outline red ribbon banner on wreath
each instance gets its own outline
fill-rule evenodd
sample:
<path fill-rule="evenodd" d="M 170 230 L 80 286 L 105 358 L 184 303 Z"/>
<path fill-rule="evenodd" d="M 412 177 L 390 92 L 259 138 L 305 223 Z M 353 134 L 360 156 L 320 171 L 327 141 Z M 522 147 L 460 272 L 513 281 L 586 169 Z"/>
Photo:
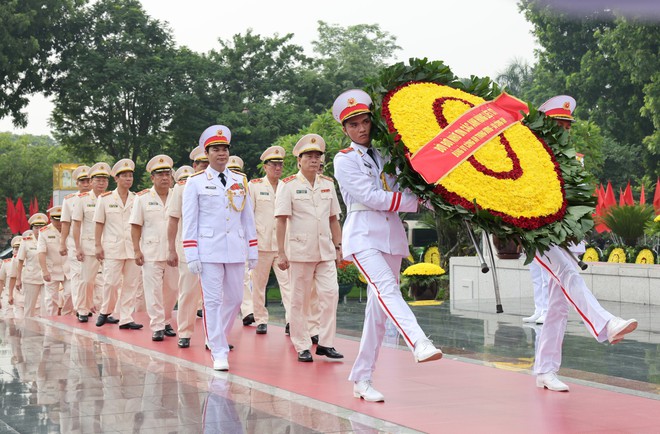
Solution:
<path fill-rule="evenodd" d="M 492 101 L 476 106 L 467 111 L 441 131 L 438 135 L 409 158 L 411 166 L 430 184 L 435 183 L 446 176 L 457 166 L 490 140 L 524 118 L 521 112 L 528 113 L 528 105 L 504 92 Z"/>

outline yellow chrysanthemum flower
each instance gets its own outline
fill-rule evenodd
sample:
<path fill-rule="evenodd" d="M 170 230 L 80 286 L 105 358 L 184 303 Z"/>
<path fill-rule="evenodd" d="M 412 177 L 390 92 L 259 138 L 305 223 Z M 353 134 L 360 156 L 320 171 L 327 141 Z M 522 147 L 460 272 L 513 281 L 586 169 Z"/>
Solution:
<path fill-rule="evenodd" d="M 410 266 L 404 270 L 403 275 L 408 276 L 432 276 L 437 275 L 437 276 L 445 274 L 445 270 L 441 267 L 437 265 L 429 263 L 419 263 Z"/>

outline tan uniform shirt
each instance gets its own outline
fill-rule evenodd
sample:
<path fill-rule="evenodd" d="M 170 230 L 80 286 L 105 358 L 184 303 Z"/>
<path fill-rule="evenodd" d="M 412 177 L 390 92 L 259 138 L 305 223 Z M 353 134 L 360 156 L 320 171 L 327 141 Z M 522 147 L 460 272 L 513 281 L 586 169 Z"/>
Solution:
<path fill-rule="evenodd" d="M 289 216 L 287 227 L 288 231 L 286 243 L 287 256 L 290 261 L 303 262 L 314 262 L 336 260 L 336 251 L 332 239 L 329 221 L 330 217 L 339 215 L 340 209 L 334 185 L 332 179 L 318 174 L 313 187 L 302 174 L 298 173 L 283 180 L 283 185 L 278 190 L 275 205 L 275 216 Z"/>
<path fill-rule="evenodd" d="M 33 235 L 28 237 L 23 237 L 17 256 L 18 260 L 23 260 L 23 267 L 21 277 L 22 283 L 41 285 L 44 283 L 43 281 L 41 269 L 38 262 L 37 251 L 37 242 Z"/>
<path fill-rule="evenodd" d="M 134 192 L 128 192 L 128 196 L 124 204 L 117 190 L 104 193 L 98 198 L 93 219 L 95 223 L 100 223 L 104 224 L 101 242 L 105 258 L 118 260 L 135 259 L 134 250 L 131 235 L 131 226 L 129 221 L 136 196 Z"/>
<path fill-rule="evenodd" d="M 168 219 L 167 212 L 167 208 L 172 195 L 170 190 L 166 203 L 162 202 L 154 187 L 139 192 L 134 202 L 132 212 L 129 220 L 130 224 L 134 224 L 142 226 L 142 231 L 140 243 L 140 247 L 146 261 L 152 262 L 159 261 L 166 261 L 168 256 L 167 227 Z"/>
<path fill-rule="evenodd" d="M 96 251 L 95 246 L 95 227 L 94 216 L 97 197 L 93 191 L 82 193 L 79 194 L 79 202 L 73 211 L 72 220 L 81 222 L 81 236 L 80 241 L 82 250 L 84 255 L 95 256 Z"/>
<path fill-rule="evenodd" d="M 1 292 L 8 288 L 9 284 L 10 277 L 9 276 L 9 271 L 11 267 L 12 259 L 13 258 L 7 258 L 3 260 L 3 261 L 0 265 L 0 281 L 4 282 L 4 284 L 2 288 L 0 288 L 0 292 Z"/>
<path fill-rule="evenodd" d="M 179 259 L 185 261 L 185 255 L 181 241 L 182 227 L 182 204 L 183 192 L 186 184 L 186 180 L 183 180 L 176 183 L 170 195 L 171 197 L 168 201 L 168 208 L 167 213 L 168 217 L 173 217 L 178 219 L 178 224 L 175 242 L 176 252 Z"/>
<path fill-rule="evenodd" d="M 266 177 L 251 180 L 249 187 L 249 191 L 255 216 L 258 244 L 258 251 L 278 251 L 277 243 L 276 232 L 275 206 L 276 192 Z M 283 182 L 279 179 L 277 190 L 281 192 Z"/>
<path fill-rule="evenodd" d="M 66 222 L 70 224 L 72 223 L 73 210 L 77 207 L 80 199 L 78 195 L 80 193 L 72 193 L 65 196 L 62 206 L 61 222 Z M 72 252 L 75 248 L 75 244 L 73 240 L 73 232 L 71 228 L 66 241 L 67 250 L 68 249 Z"/>
<path fill-rule="evenodd" d="M 60 256 L 59 249 L 61 234 L 51 223 L 41 229 L 37 243 L 37 253 L 45 253 L 47 269 L 51 276 L 51 281 L 63 281 L 69 274 L 69 269 L 67 257 Z"/>

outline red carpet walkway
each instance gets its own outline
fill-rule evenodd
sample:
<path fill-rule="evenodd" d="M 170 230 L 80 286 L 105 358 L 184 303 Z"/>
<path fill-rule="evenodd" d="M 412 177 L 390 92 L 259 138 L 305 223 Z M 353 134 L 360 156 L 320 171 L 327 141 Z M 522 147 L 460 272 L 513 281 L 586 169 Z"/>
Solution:
<path fill-rule="evenodd" d="M 269 325 L 268 335 L 256 335 L 254 327 L 243 327 L 238 321 L 229 339 L 236 348 L 229 354 L 230 374 L 252 380 L 424 432 L 557 433 L 660 433 L 660 401 L 572 383 L 570 393 L 558 393 L 536 388 L 533 376 L 455 360 L 448 356 L 437 362 L 416 364 L 411 353 L 400 349 L 383 348 L 373 383 L 386 397 L 386 403 L 368 403 L 352 397 L 352 385 L 347 378 L 358 349 L 358 341 L 338 338 L 334 346 L 346 356 L 340 363 L 316 355 L 314 363 L 297 363 L 295 351 L 280 327 Z M 97 329 L 92 321 L 82 325 L 73 317 L 56 317 L 47 319 L 203 365 L 211 367 L 210 353 L 205 352 L 200 320 L 189 349 L 178 349 L 177 338 L 168 338 L 163 342 L 152 342 L 147 327 L 139 331 L 121 330 L 111 324 Z M 137 316 L 136 320 L 148 325 L 148 318 Z"/>

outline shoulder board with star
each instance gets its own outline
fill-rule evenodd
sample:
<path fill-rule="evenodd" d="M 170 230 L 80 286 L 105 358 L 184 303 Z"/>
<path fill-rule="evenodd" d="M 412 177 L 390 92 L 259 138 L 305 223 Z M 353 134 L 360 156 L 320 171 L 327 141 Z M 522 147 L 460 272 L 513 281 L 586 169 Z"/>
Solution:
<path fill-rule="evenodd" d="M 77 193 L 71 193 L 67 195 L 63 198 L 65 199 L 68 199 L 77 195 Z"/>
<path fill-rule="evenodd" d="M 200 170 L 202 171 L 199 171 L 195 173 L 188 178 L 191 178 L 197 176 L 205 172 L 203 171 L 205 170 Z"/>
<path fill-rule="evenodd" d="M 261 183 L 263 182 L 263 178 L 256 178 L 249 181 L 252 183 Z"/>
<path fill-rule="evenodd" d="M 89 195 L 89 192 L 82 192 L 78 194 L 78 197 L 83 197 Z"/>
<path fill-rule="evenodd" d="M 108 191 L 100 195 L 100 197 L 104 197 L 112 194 L 112 191 Z"/>
<path fill-rule="evenodd" d="M 42 228 L 38 230 L 40 231 L 38 232 L 43 232 L 48 230 L 50 227 L 50 225 L 47 225 Z"/>
<path fill-rule="evenodd" d="M 285 183 L 286 183 L 290 182 L 296 178 L 296 175 L 292 175 L 288 177 L 283 179 L 282 181 Z"/>
<path fill-rule="evenodd" d="M 349 153 L 355 151 L 355 149 L 351 147 L 349 147 L 339 150 L 340 153 L 348 154 Z"/>
<path fill-rule="evenodd" d="M 334 179 L 331 177 L 324 175 L 320 175 L 321 178 L 332 182 L 334 183 Z"/>
<path fill-rule="evenodd" d="M 137 193 L 138 196 L 141 196 L 148 193 L 151 190 L 149 189 L 145 189 Z"/>
<path fill-rule="evenodd" d="M 7 263 L 10 262 L 11 262 L 12 258 L 7 258 L 3 260 L 3 261 Z"/>
<path fill-rule="evenodd" d="M 25 237 L 22 237 L 22 240 L 24 241 L 28 241 L 32 238 L 29 236 Z"/>
<path fill-rule="evenodd" d="M 176 183 L 179 185 L 185 185 L 187 180 L 188 179 L 183 179 L 185 180 L 181 180 Z"/>

